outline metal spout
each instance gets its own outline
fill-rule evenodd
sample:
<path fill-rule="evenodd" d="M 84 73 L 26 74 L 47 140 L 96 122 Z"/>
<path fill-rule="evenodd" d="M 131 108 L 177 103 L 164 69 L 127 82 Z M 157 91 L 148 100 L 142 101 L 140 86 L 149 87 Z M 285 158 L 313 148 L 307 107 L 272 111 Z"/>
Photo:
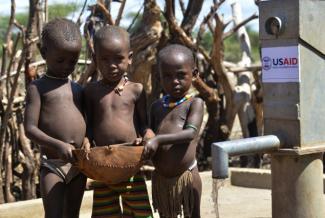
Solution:
<path fill-rule="evenodd" d="M 273 151 L 278 149 L 280 145 L 280 141 L 278 137 L 273 135 L 267 135 L 269 136 L 264 136 L 248 138 L 230 141 L 222 142 L 218 142 L 212 143 L 211 147 L 212 159 L 212 177 L 218 179 L 223 179 L 228 177 L 228 157 L 231 156 L 254 153 L 265 152 Z"/>

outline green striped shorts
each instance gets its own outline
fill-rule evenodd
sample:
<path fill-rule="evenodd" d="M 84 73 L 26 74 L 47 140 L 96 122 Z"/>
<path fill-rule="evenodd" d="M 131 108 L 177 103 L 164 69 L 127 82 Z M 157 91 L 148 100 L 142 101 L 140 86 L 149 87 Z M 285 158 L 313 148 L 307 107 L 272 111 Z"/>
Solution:
<path fill-rule="evenodd" d="M 130 217 L 139 218 L 151 218 L 153 217 L 148 195 L 146 186 L 145 181 L 143 177 L 139 175 L 134 175 L 136 176 L 130 178 L 129 181 L 111 185 L 108 185 L 98 181 L 95 181 L 93 184 L 94 189 L 92 217 L 108 217 L 112 218 L 116 217 L 120 218 L 122 214 L 124 218 Z M 120 201 L 119 199 L 120 195 L 122 200 L 122 205 L 120 205 Z"/>

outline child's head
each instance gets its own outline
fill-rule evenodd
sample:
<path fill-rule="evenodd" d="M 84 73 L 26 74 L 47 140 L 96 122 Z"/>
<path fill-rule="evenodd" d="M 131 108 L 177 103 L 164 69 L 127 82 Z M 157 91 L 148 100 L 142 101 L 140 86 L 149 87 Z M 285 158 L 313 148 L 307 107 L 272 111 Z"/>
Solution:
<path fill-rule="evenodd" d="M 98 30 L 95 34 L 94 39 L 94 49 L 95 53 L 94 60 L 96 64 L 98 70 L 102 75 L 104 81 L 109 82 L 118 82 L 126 71 L 127 71 L 128 67 L 132 60 L 132 53 L 130 50 L 130 43 L 129 36 L 128 32 L 121 28 L 116 26 L 104 26 Z"/>
<path fill-rule="evenodd" d="M 187 93 L 191 86 L 192 81 L 193 77 L 197 77 L 198 72 L 195 66 L 195 62 L 193 54 L 191 50 L 184 46 L 176 44 L 171 44 L 161 50 L 158 55 L 158 68 L 160 75 L 161 83 L 164 90 L 169 95 L 173 98 L 178 99 L 184 97 Z"/>
<path fill-rule="evenodd" d="M 48 68 L 47 73 L 53 76 L 61 78 L 65 78 L 69 76 L 73 71 L 78 60 L 82 45 L 81 42 L 81 36 L 78 25 L 71 21 L 66 19 L 55 19 L 46 24 L 43 29 L 42 34 L 40 46 L 40 51 L 42 56 L 45 60 Z"/>

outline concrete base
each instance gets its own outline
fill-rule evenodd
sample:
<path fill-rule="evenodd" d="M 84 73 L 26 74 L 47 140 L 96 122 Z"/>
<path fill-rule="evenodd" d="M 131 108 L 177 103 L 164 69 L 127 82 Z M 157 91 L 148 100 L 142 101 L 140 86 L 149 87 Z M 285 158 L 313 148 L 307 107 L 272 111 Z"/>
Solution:
<path fill-rule="evenodd" d="M 230 168 L 230 175 L 231 184 L 235 186 L 247 187 L 250 188 L 271 189 L 272 184 L 271 183 L 271 171 L 267 169 L 263 169 L 243 168 Z"/>
<path fill-rule="evenodd" d="M 323 169 L 322 159 L 323 155 L 322 153 L 315 153 L 297 156 L 291 155 L 272 155 L 271 164 L 272 176 L 272 217 L 277 218 L 325 218 L 325 212 L 324 203 L 325 199 L 323 193 L 324 192 L 322 175 Z"/>
<path fill-rule="evenodd" d="M 232 185 L 237 186 L 252 188 L 269 189 L 271 189 L 272 186 L 271 181 L 271 170 L 267 169 L 263 169 L 243 168 L 230 168 L 230 181 Z M 325 175 L 323 175 L 323 180 L 324 194 L 325 192 Z"/>

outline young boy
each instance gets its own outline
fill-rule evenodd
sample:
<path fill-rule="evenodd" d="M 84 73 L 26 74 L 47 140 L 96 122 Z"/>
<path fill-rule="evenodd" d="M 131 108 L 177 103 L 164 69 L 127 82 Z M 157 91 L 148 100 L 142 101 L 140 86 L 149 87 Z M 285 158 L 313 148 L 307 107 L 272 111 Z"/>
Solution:
<path fill-rule="evenodd" d="M 41 55 L 46 60 L 47 70 L 44 76 L 30 84 L 27 90 L 25 117 L 25 123 L 26 135 L 34 142 L 40 145 L 41 153 L 41 165 L 40 174 L 41 194 L 45 211 L 45 217 L 78 217 L 85 186 L 86 182 L 86 177 L 70 164 L 74 161 L 72 150 L 82 145 L 86 131 L 86 126 L 82 111 L 82 87 L 67 78 L 73 72 L 78 59 L 81 48 L 81 37 L 78 26 L 71 21 L 64 19 L 55 19 L 44 26 L 42 33 L 40 49 Z"/>
<path fill-rule="evenodd" d="M 192 97 L 188 94 L 192 81 L 198 74 L 192 52 L 187 48 L 183 46 L 174 44 L 166 47 L 159 52 L 158 59 L 158 67 L 162 86 L 167 95 L 153 103 L 150 113 L 150 123 L 152 129 L 157 135 L 147 141 L 143 155 L 143 159 L 152 159 L 155 169 L 152 176 L 153 207 L 158 210 L 160 217 L 175 218 L 183 213 L 184 217 L 200 217 L 201 180 L 199 175 L 195 157 L 199 131 L 203 117 L 203 102 L 201 99 Z"/>
<path fill-rule="evenodd" d="M 132 53 L 130 50 L 129 35 L 126 31 L 119 27 L 113 26 L 104 26 L 95 33 L 94 40 L 94 45 L 95 55 L 94 60 L 97 69 L 102 76 L 102 80 L 93 83 L 89 83 L 85 89 L 85 97 L 87 122 L 89 131 L 89 139 L 97 146 L 102 146 L 135 141 L 138 135 L 149 137 L 151 132 L 147 127 L 146 100 L 142 84 L 130 82 L 125 75 L 132 58 Z M 92 217 L 152 217 L 152 214 L 144 178 L 138 175 L 127 181 L 109 186 L 99 182 L 94 182 L 94 196 Z M 123 208 L 120 208 L 119 199 L 121 195 Z"/>

